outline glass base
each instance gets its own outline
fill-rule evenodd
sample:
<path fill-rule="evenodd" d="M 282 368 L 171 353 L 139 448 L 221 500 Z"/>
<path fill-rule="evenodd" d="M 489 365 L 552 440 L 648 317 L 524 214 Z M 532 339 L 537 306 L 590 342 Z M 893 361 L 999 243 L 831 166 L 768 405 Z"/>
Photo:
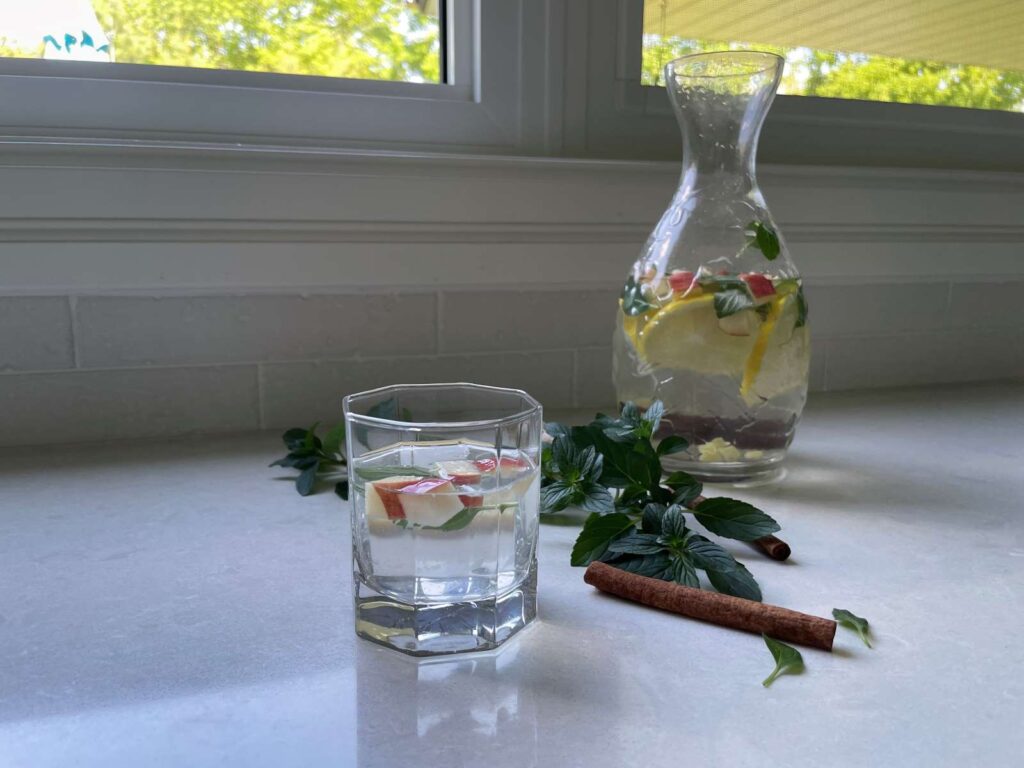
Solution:
<path fill-rule="evenodd" d="M 355 573 L 355 605 L 356 633 L 360 637 L 413 656 L 429 656 L 493 650 L 531 623 L 536 617 L 536 581 L 537 565 L 535 560 L 526 579 L 515 589 L 493 598 L 454 603 L 408 604 L 379 593 L 361 581 L 359 573 Z"/>
<path fill-rule="evenodd" d="M 746 486 L 769 484 L 781 480 L 785 475 L 785 470 L 782 464 L 785 458 L 785 451 L 779 451 L 762 459 L 730 462 L 710 462 L 690 461 L 669 456 L 663 457 L 663 465 L 667 471 L 683 470 L 702 482 L 715 483 L 740 484 Z"/>

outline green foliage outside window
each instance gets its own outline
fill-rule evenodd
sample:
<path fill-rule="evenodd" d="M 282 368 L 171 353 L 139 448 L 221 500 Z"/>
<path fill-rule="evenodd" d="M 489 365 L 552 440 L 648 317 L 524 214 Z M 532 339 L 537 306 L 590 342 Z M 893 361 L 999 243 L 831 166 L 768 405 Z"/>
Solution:
<path fill-rule="evenodd" d="M 906 60 L 856 54 L 845 54 L 801 48 L 713 42 L 645 34 L 643 49 L 642 82 L 647 85 L 661 84 L 663 64 L 678 57 L 702 51 L 727 50 L 734 48 L 753 48 L 777 53 L 787 58 L 787 66 L 779 92 L 785 94 L 937 105 L 1012 111 L 1024 111 L 1024 73 L 1001 71 L 983 67 Z"/>
<path fill-rule="evenodd" d="M 438 17 L 422 12 L 419 4 L 408 0 L 289 0 L 93 0 L 92 7 L 113 48 L 113 60 L 119 62 L 399 81 L 438 82 L 440 78 L 440 47 Z M 43 49 L 19 49 L 0 41 L 0 56 L 40 57 Z"/>

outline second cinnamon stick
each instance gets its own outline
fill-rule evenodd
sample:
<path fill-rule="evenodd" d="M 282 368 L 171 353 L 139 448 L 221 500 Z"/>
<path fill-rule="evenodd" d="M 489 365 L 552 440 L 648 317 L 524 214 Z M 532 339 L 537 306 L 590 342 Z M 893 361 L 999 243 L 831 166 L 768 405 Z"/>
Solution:
<path fill-rule="evenodd" d="M 602 591 L 657 608 L 700 620 L 748 632 L 768 635 L 779 640 L 831 651 L 837 626 L 835 621 L 805 614 L 788 609 L 630 573 L 602 562 L 592 562 L 584 574 L 584 581 Z"/>

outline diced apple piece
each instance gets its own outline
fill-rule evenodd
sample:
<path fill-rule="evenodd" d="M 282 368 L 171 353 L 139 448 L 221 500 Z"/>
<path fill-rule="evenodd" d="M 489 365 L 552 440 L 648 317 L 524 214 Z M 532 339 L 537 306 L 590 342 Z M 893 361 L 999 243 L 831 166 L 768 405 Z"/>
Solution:
<path fill-rule="evenodd" d="M 759 320 L 756 312 L 752 309 L 746 309 L 718 319 L 719 328 L 725 333 L 732 336 L 749 336 L 757 332 L 759 325 Z"/>
<path fill-rule="evenodd" d="M 674 270 L 668 277 L 668 283 L 674 293 L 682 295 L 693 296 L 700 295 L 703 291 L 696 281 L 696 276 L 694 272 L 686 270 Z"/>
<path fill-rule="evenodd" d="M 459 485 L 473 485 L 479 483 L 482 476 L 482 472 L 475 462 L 464 460 L 440 461 L 434 464 L 434 468 L 441 477 L 449 479 Z"/>
<path fill-rule="evenodd" d="M 504 456 L 500 459 L 501 469 L 506 472 L 513 472 L 527 470 L 530 466 L 529 462 L 524 459 Z M 497 459 L 490 457 L 486 459 L 477 460 L 472 462 L 483 474 L 491 474 L 497 471 L 499 464 Z"/>
<path fill-rule="evenodd" d="M 451 480 L 443 478 L 428 478 L 404 476 L 396 476 L 372 482 L 366 496 L 367 516 L 396 520 L 405 519 L 417 525 L 437 526 L 444 523 L 463 508 L 463 503 L 458 496 Z"/>
<path fill-rule="evenodd" d="M 747 285 L 757 305 L 763 304 L 770 300 L 775 294 L 775 287 L 770 279 L 765 275 L 758 273 L 744 273 L 739 276 Z"/>

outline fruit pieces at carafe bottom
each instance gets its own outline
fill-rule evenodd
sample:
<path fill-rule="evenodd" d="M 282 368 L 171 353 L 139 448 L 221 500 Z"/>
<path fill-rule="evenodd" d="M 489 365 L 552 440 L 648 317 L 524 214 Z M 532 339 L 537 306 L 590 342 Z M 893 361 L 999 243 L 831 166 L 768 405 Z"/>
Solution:
<path fill-rule="evenodd" d="M 634 297 L 638 294 L 642 301 L 622 302 L 620 320 L 623 334 L 630 342 L 639 365 L 647 369 L 671 369 L 736 379 L 739 394 L 750 406 L 802 385 L 805 378 L 807 359 L 806 305 L 800 280 L 758 273 L 718 274 L 678 270 L 659 278 L 650 271 L 635 282 Z"/>

